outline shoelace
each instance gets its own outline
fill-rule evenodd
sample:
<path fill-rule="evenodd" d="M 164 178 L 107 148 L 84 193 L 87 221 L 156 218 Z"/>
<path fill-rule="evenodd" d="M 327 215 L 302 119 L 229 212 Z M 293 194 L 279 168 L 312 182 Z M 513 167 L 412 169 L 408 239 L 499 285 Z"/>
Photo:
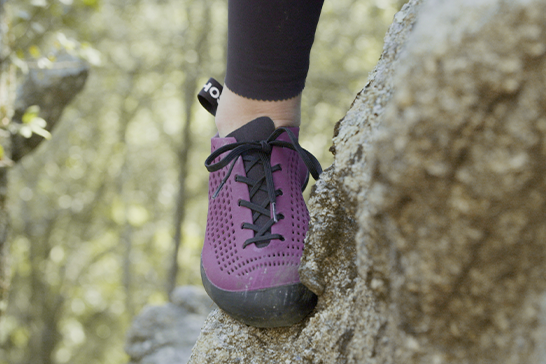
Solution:
<path fill-rule="evenodd" d="M 227 173 L 212 197 L 216 198 L 229 178 L 231 174 L 238 157 L 243 156 L 250 163 L 249 170 L 255 163 L 261 163 L 264 168 L 264 177 L 259 181 L 255 181 L 249 178 L 241 176 L 236 176 L 236 181 L 245 183 L 252 187 L 250 194 L 251 198 L 262 186 L 265 179 L 268 198 L 262 205 L 242 200 L 239 204 L 253 211 L 253 223 L 261 214 L 270 218 L 262 227 L 249 223 L 244 223 L 242 228 L 254 230 L 255 234 L 253 238 L 247 239 L 243 245 L 243 249 L 250 244 L 277 239 L 284 240 L 280 234 L 267 234 L 271 227 L 283 217 L 276 212 L 276 197 L 281 194 L 281 190 L 275 190 L 272 173 L 281 169 L 280 165 L 271 166 L 270 158 L 273 147 L 282 147 L 291 149 L 297 152 L 312 176 L 316 181 L 322 172 L 320 164 L 312 154 L 300 146 L 296 137 L 290 129 L 281 126 L 273 132 L 267 140 L 251 142 L 237 142 L 223 146 L 214 151 L 205 161 L 205 166 L 209 172 L 215 172 L 225 167 L 231 162 Z M 283 132 L 288 135 L 290 142 L 276 140 Z M 228 154 L 216 163 L 212 163 L 216 158 L 229 151 Z"/>

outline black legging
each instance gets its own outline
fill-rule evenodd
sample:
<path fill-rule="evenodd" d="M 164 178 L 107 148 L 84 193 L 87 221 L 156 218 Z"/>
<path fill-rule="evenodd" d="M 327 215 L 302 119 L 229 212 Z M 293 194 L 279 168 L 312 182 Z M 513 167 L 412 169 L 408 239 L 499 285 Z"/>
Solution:
<path fill-rule="evenodd" d="M 295 97 L 302 92 L 309 67 L 309 56 L 322 6 L 324 0 L 228 0 L 228 41 L 226 85 L 230 90 L 243 97 L 259 100 L 277 101 Z"/>

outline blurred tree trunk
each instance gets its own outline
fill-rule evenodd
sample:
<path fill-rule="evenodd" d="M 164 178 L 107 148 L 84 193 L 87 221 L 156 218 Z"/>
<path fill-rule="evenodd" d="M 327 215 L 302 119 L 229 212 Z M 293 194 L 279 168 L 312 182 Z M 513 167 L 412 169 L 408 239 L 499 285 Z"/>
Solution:
<path fill-rule="evenodd" d="M 30 329 L 30 335 L 26 358 L 26 364 L 49 364 L 53 362 L 53 352 L 62 336 L 57 325 L 63 306 L 64 298 L 57 292 L 53 292 L 44 275 L 43 263 L 48 259 L 52 248 L 47 242 L 51 240 L 51 234 L 55 224 L 54 219 L 47 225 L 36 224 L 29 210 L 30 206 L 26 204 L 24 217 L 25 221 L 25 231 L 27 236 L 31 237 L 33 242 L 30 246 L 30 277 L 31 283 L 30 304 L 33 309 L 28 312 L 27 318 Z"/>
<path fill-rule="evenodd" d="M 195 34 L 196 40 L 195 45 L 186 48 L 195 50 L 197 54 L 197 62 L 191 62 L 185 61 L 183 69 L 186 75 L 186 79 L 183 86 L 183 95 L 185 108 L 184 119 L 184 127 L 182 133 L 182 142 L 178 154 L 179 172 L 178 185 L 179 189 L 176 204 L 175 218 L 174 221 L 175 233 L 173 239 L 173 252 L 170 269 L 167 280 L 167 292 L 169 296 L 173 291 L 176 286 L 176 281 L 179 269 L 178 262 L 178 255 L 182 241 L 182 227 L 185 216 L 187 200 L 186 187 L 185 183 L 188 167 L 188 154 L 192 147 L 191 129 L 192 115 L 192 110 L 195 103 L 198 86 L 198 75 L 197 68 L 205 61 L 208 45 L 208 37 L 211 31 L 211 17 L 210 8 L 207 1 L 203 1 L 200 5 L 202 6 L 204 13 L 200 20 L 202 25 Z M 194 29 L 191 25 L 187 29 Z"/>
<path fill-rule="evenodd" d="M 7 181 L 7 171 L 10 163 L 5 163 L 9 154 L 9 146 L 10 144 L 9 135 L 4 128 L 5 120 L 9 120 L 11 114 L 14 97 L 10 83 L 11 78 L 11 73 L 9 63 L 5 61 L 7 56 L 10 52 L 6 35 L 7 23 L 5 15 L 5 4 L 6 0 L 0 0 L 0 120 L 2 127 L 0 135 L 0 143 L 3 155 L 0 159 L 1 164 L 0 167 L 0 318 L 5 308 L 4 301 L 8 290 L 9 282 L 7 275 L 7 234 L 9 223 L 9 217 L 6 209 Z"/>
<path fill-rule="evenodd" d="M 138 106 L 131 109 L 124 103 L 120 111 L 120 118 L 121 124 L 118 132 L 119 136 L 119 142 L 123 147 L 123 160 L 117 180 L 117 194 L 122 198 L 123 209 L 125 218 L 119 234 L 120 245 L 123 250 L 121 257 L 123 270 L 122 282 L 125 292 L 125 304 L 128 315 L 132 318 L 135 313 L 135 303 L 133 297 L 133 272 L 131 258 L 133 247 L 133 227 L 128 219 L 129 213 L 129 206 L 131 199 L 124 191 L 131 179 L 131 172 L 129 156 L 130 152 L 126 137 L 128 126 L 140 110 Z M 134 87 L 135 79 L 143 70 L 139 65 L 132 71 L 128 75 L 127 81 L 128 85 L 123 99 L 126 100 L 130 98 L 131 91 Z"/>
<path fill-rule="evenodd" d="M 51 131 L 59 120 L 65 108 L 84 87 L 89 71 L 89 65 L 81 59 L 65 54 L 60 54 L 51 68 L 43 69 L 34 64 L 29 64 L 29 71 L 15 93 L 16 83 L 16 75 L 15 68 L 10 61 L 11 50 L 8 43 L 9 24 L 7 18 L 5 6 L 8 1 L 0 0 L 0 146 L 0 212 L 0 317 L 5 308 L 5 299 L 9 288 L 8 265 L 8 246 L 9 216 L 6 205 L 7 189 L 7 174 L 10 167 L 37 147 L 44 140 L 42 136 L 33 133 L 30 137 L 25 137 L 17 132 L 23 121 L 23 116 L 30 106 L 39 106 L 39 116 L 47 121 L 46 131 Z M 8 128 L 10 123 L 14 124 L 12 128 Z"/>
<path fill-rule="evenodd" d="M 176 202 L 174 221 L 175 232 L 173 238 L 173 251 L 170 269 L 168 274 L 167 291 L 169 297 L 176 286 L 176 281 L 178 273 L 178 255 L 182 239 L 182 226 L 185 216 L 185 212 L 187 199 L 185 181 L 187 173 L 187 169 L 188 153 L 192 143 L 191 138 L 191 107 L 193 104 L 195 90 L 197 86 L 195 76 L 189 76 L 190 79 L 185 82 L 184 89 L 186 110 L 185 114 L 184 127 L 182 134 L 182 145 L 179 150 L 178 155 L 179 170 L 178 183 L 179 190 Z"/>

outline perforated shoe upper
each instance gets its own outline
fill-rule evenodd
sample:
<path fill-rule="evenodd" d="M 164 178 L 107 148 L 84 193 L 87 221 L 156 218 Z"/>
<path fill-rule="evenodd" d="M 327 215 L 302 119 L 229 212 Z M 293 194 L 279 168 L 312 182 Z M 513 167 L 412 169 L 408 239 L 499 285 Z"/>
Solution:
<path fill-rule="evenodd" d="M 280 166 L 271 170 L 274 190 L 281 192 L 274 196 L 275 213 L 279 217 L 268 230 L 267 236 L 279 237 L 268 240 L 266 246 L 247 242 L 254 238 L 255 232 L 247 227 L 254 221 L 257 213 L 242 205 L 240 201 L 250 201 L 249 187 L 246 183 L 236 182 L 246 175 L 243 157 L 239 156 L 231 164 L 211 173 L 209 183 L 209 208 L 206 233 L 202 256 L 202 264 L 206 275 L 212 284 L 225 291 L 243 291 L 256 290 L 297 283 L 299 282 L 298 268 L 304 246 L 304 239 L 308 227 L 309 215 L 301 191 L 307 179 L 309 167 L 305 164 L 297 151 L 282 146 L 272 146 L 268 156 L 271 167 Z M 238 142 L 234 137 L 220 138 L 216 137 L 211 140 L 212 152 L 224 147 Z M 292 143 L 288 133 L 282 133 L 274 139 L 279 142 Z M 214 160 L 214 164 L 226 157 L 230 152 L 225 152 Z M 299 128 L 287 128 L 297 138 Z M 270 204 L 265 201 L 268 209 Z"/>

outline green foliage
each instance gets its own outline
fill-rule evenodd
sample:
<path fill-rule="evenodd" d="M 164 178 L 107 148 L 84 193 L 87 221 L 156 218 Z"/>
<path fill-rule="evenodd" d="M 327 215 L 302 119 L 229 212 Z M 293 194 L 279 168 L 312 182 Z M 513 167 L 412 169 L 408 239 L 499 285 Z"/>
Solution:
<path fill-rule="evenodd" d="M 12 52 L 9 58 L 15 66 L 19 67 L 25 73 L 27 68 L 24 60 L 33 60 L 41 67 L 50 67 L 55 59 L 55 54 L 61 50 L 81 57 L 87 60 L 92 64 L 98 64 L 98 54 L 87 42 L 89 34 L 80 22 L 100 10 L 100 1 L 74 0 L 32 0 L 30 1 L 19 1 L 8 4 L 8 10 L 11 15 L 9 26 L 10 47 Z"/>
<path fill-rule="evenodd" d="M 10 188 L 13 225 L 12 242 L 12 290 L 3 329 L 0 334 L 0 363 L 125 363 L 129 360 L 123 352 L 124 334 L 132 318 L 144 305 L 163 303 L 168 299 L 165 288 L 171 256 L 181 151 L 187 147 L 182 141 L 186 114 L 191 117 L 188 173 L 184 182 L 187 192 L 177 282 L 181 284 L 199 284 L 199 257 L 206 218 L 208 175 L 202 164 L 209 152 L 209 138 L 215 134 L 214 120 L 195 104 L 195 92 L 210 75 L 221 80 L 225 68 L 226 0 L 32 0 L 12 3 L 12 59 L 24 73 L 25 61 L 41 61 L 45 68 L 59 49 L 85 56 L 96 65 L 84 92 L 67 111 L 49 141 L 12 171 Z M 397 7 L 396 0 L 355 1 L 326 1 L 316 38 L 304 100 L 302 144 L 320 158 L 325 167 L 333 161 L 328 151 L 335 122 L 343 116 L 378 58 L 384 33 Z M 30 108 L 25 115 L 23 126 L 35 125 L 43 129 L 37 110 Z"/>
<path fill-rule="evenodd" d="M 28 108 L 25 112 L 22 118 L 22 125 L 10 125 L 15 128 L 15 132 L 19 133 L 26 138 L 30 138 L 33 134 L 37 134 L 48 140 L 51 139 L 51 135 L 46 129 L 47 123 L 44 119 L 39 117 L 40 107 L 37 105 L 33 105 Z"/>

